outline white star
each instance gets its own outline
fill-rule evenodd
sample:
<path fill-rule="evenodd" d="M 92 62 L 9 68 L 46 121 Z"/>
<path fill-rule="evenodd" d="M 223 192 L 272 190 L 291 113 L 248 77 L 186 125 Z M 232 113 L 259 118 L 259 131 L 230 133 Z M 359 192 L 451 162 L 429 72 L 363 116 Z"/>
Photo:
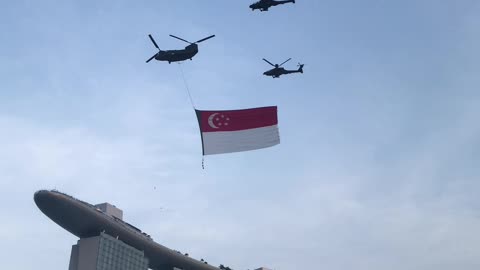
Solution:
<path fill-rule="evenodd" d="M 228 121 L 231 119 L 228 117 L 225 119 Z"/>
<path fill-rule="evenodd" d="M 219 121 L 221 119 L 217 118 L 216 117 L 216 121 Z"/>
<path fill-rule="evenodd" d="M 228 126 L 228 123 L 223 124 L 226 126 Z"/>
<path fill-rule="evenodd" d="M 222 115 L 220 116 L 223 118 L 226 116 Z"/>

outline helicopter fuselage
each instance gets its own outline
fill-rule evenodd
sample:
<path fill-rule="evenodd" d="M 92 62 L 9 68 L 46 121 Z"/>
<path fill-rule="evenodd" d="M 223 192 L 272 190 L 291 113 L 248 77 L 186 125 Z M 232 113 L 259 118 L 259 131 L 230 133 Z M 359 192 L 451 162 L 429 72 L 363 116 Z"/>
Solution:
<path fill-rule="evenodd" d="M 182 61 L 190 59 L 191 60 L 198 52 L 198 46 L 195 44 L 193 44 L 188 46 L 184 49 L 178 50 L 171 50 L 159 51 L 155 57 L 156 60 L 161 61 L 168 61 L 169 63 Z"/>
<path fill-rule="evenodd" d="M 273 6 L 276 6 L 281 4 L 290 3 L 295 3 L 295 1 L 293 0 L 278 1 L 272 0 L 261 0 L 249 6 L 252 10 L 253 12 L 255 9 L 259 9 L 261 11 L 268 11 L 269 8 Z"/>
<path fill-rule="evenodd" d="M 294 73 L 303 73 L 303 65 L 300 65 L 299 69 L 297 70 L 287 70 L 282 67 L 277 67 L 269 70 L 263 73 L 263 75 L 267 76 L 271 76 L 273 78 L 278 78 L 282 75 L 284 75 Z"/>

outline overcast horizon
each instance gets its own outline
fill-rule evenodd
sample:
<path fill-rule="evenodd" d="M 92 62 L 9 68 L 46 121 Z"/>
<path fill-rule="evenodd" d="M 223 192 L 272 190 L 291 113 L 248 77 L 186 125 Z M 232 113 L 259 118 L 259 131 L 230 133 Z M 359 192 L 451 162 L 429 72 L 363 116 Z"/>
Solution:
<path fill-rule="evenodd" d="M 78 239 L 54 223 L 36 207 L 32 195 L 39 189 L 56 189 L 92 204 L 108 202 L 123 210 L 125 220 L 151 235 L 156 242 L 216 266 L 223 264 L 235 270 L 255 269 L 262 266 L 277 270 L 317 268 L 330 270 L 357 269 L 417 270 L 480 269 L 480 214 L 480 182 L 480 75 L 480 2 L 471 0 L 449 1 L 419 0 L 394 1 L 372 0 L 313 1 L 302 0 L 271 8 L 268 12 L 250 11 L 250 1 L 36 1 L 2 1 L 0 12 L 0 212 L 0 264 L 2 269 L 68 269 L 71 247 Z M 197 120 L 185 89 L 181 67 L 198 110 L 226 110 L 277 105 L 281 144 L 270 148 L 233 154 L 206 156 L 203 171 L 201 141 Z M 213 38 L 199 44 L 199 54 L 180 65 L 156 61 L 144 62 L 157 51 L 147 36 L 151 33 L 161 49 L 181 49 L 186 43 L 169 37 L 169 33 L 193 41 L 215 34 Z M 298 63 L 305 64 L 304 73 L 273 79 L 261 74 L 271 68 L 262 58 L 278 64 L 291 57 L 285 68 L 294 70 Z"/>

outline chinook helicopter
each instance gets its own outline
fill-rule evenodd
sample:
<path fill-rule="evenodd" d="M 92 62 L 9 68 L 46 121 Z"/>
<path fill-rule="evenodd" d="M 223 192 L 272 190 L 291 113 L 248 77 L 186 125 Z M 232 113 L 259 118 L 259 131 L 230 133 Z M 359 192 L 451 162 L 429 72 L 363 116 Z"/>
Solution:
<path fill-rule="evenodd" d="M 282 67 L 281 66 L 287 62 L 291 60 L 291 58 L 288 59 L 281 64 L 280 65 L 276 64 L 275 65 L 270 62 L 264 58 L 262 59 L 269 64 L 274 67 L 274 68 L 263 73 L 263 75 L 270 76 L 273 78 L 278 78 L 282 75 L 284 75 L 294 73 L 303 73 L 303 69 L 304 65 L 299 63 L 298 66 L 299 67 L 298 70 L 286 70 Z"/>
<path fill-rule="evenodd" d="M 190 44 L 183 49 L 179 50 L 164 50 L 166 51 L 161 50 L 151 35 L 148 35 L 154 46 L 160 51 L 154 55 L 146 61 L 146 63 L 150 62 L 153 58 L 159 61 L 168 61 L 168 63 L 182 61 L 189 59 L 191 60 L 198 52 L 198 43 L 202 42 L 211 38 L 215 37 L 215 35 L 210 36 L 199 40 L 193 43 L 179 37 L 172 35 L 169 36 L 180 40 Z"/>
<path fill-rule="evenodd" d="M 276 6 L 281 4 L 290 3 L 295 3 L 295 0 L 276 1 L 274 0 L 261 0 L 257 2 L 252 4 L 249 6 L 252 10 L 253 11 L 256 9 L 258 9 L 263 12 L 264 11 L 268 11 L 269 8 L 273 6 Z"/>

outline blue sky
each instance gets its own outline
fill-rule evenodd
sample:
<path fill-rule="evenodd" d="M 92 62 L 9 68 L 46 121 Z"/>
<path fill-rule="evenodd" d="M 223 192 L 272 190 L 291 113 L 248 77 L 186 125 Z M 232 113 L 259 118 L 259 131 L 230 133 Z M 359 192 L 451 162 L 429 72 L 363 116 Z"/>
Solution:
<path fill-rule="evenodd" d="M 0 209 L 3 217 L 0 226 L 0 249 L 2 269 L 66 269 L 71 246 L 77 239 L 49 220 L 36 207 L 32 199 L 35 190 L 56 188 L 93 204 L 108 201 L 123 209 L 125 219 L 146 231 L 159 243 L 217 265 L 221 263 L 238 270 L 264 266 L 278 270 L 318 267 L 329 269 L 478 269 L 480 265 L 479 209 L 480 111 L 479 45 L 480 3 L 468 0 L 456 1 L 410 0 L 398 2 L 379 0 L 355 1 L 299 1 L 261 13 L 248 10 L 249 1 L 183 1 L 42 1 L 4 1 L 0 14 Z M 156 52 L 147 35 L 152 33 L 161 49 L 181 48 L 186 44 L 167 36 L 172 34 L 194 41 L 214 33 L 216 37 L 201 44 L 198 56 L 182 65 L 197 108 L 213 110 L 278 105 L 281 145 L 258 151 L 206 157 L 206 170 L 201 169 L 201 145 L 196 118 L 185 92 L 178 65 L 144 61 Z M 269 67 L 262 58 L 279 63 L 290 57 L 294 58 L 285 67 L 294 69 L 297 62 L 305 63 L 305 72 L 273 80 L 261 75 Z"/>

